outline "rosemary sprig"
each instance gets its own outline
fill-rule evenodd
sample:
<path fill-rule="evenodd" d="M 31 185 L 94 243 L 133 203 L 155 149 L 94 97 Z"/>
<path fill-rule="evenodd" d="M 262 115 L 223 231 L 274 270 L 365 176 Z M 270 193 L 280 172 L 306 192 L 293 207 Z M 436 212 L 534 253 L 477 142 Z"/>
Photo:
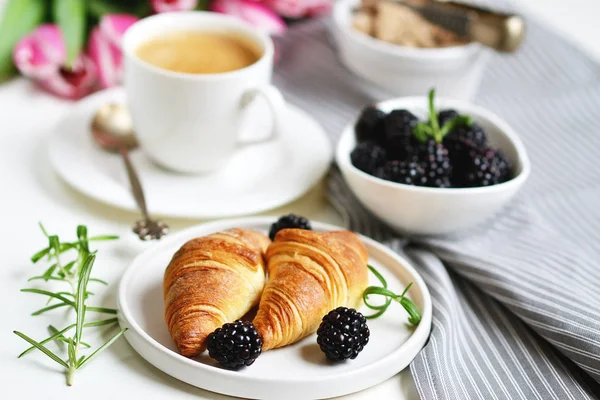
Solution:
<path fill-rule="evenodd" d="M 84 328 L 112 325 L 117 324 L 117 318 L 112 318 L 87 322 L 85 320 L 87 312 L 110 314 L 114 315 L 118 311 L 110 308 L 87 306 L 86 301 L 93 293 L 87 290 L 89 282 L 95 282 L 106 285 L 105 281 L 90 277 L 96 257 L 96 251 L 90 251 L 89 242 L 97 241 L 116 240 L 117 236 L 108 235 L 92 237 L 88 237 L 87 227 L 81 225 L 77 227 L 77 240 L 73 242 L 61 242 L 58 236 L 48 234 L 41 223 L 40 228 L 48 240 L 48 246 L 34 254 L 31 259 L 34 264 L 46 258 L 51 264 L 42 275 L 33 276 L 28 281 L 38 280 L 63 282 L 69 285 L 71 291 L 52 291 L 34 288 L 25 288 L 20 291 L 27 293 L 33 293 L 47 297 L 46 306 L 36 311 L 31 315 L 39 315 L 58 308 L 65 307 L 72 308 L 75 313 L 75 322 L 60 330 L 51 325 L 47 328 L 52 335 L 38 342 L 25 334 L 18 331 L 13 332 L 31 345 L 17 357 L 20 358 L 34 350 L 39 350 L 66 370 L 67 384 L 71 387 L 76 372 L 109 346 L 124 333 L 126 329 L 119 330 L 106 342 L 88 356 L 80 355 L 80 347 L 92 347 L 82 339 Z M 67 358 L 63 359 L 44 345 L 53 341 L 66 344 L 67 352 Z M 64 264 L 61 257 L 68 252 L 76 253 L 76 259 Z M 75 327 L 74 336 L 68 337 L 64 335 Z"/>
<path fill-rule="evenodd" d="M 408 322 L 414 326 L 418 325 L 421 319 L 421 314 L 418 308 L 410 299 L 405 296 L 413 283 L 409 283 L 400 295 L 396 294 L 388 289 L 386 280 L 375 268 L 369 265 L 368 268 L 378 279 L 381 282 L 382 286 L 368 286 L 363 293 L 363 301 L 368 308 L 378 311 L 376 313 L 365 317 L 368 319 L 373 319 L 383 315 L 390 305 L 393 300 L 401 304 L 409 315 Z M 381 305 L 374 305 L 370 303 L 368 299 L 370 295 L 379 295 L 387 297 L 385 303 Z"/>
<path fill-rule="evenodd" d="M 430 89 L 428 97 L 428 103 L 429 122 L 418 122 L 413 130 L 413 134 L 420 142 L 425 143 L 429 138 L 433 138 L 438 143 L 442 143 L 445 136 L 459 126 L 462 125 L 472 126 L 473 122 L 472 117 L 464 115 L 459 115 L 446 122 L 443 126 L 439 126 L 438 115 L 434 104 L 435 94 L 435 89 Z"/>

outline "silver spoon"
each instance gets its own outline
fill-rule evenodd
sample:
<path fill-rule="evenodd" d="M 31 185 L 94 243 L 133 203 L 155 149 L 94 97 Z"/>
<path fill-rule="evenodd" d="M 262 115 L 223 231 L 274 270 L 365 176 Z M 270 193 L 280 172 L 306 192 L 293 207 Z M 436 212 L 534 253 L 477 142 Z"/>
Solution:
<path fill-rule="evenodd" d="M 142 186 L 136 173 L 129 157 L 129 151 L 135 149 L 138 145 L 133 128 L 132 120 L 128 111 L 124 106 L 117 104 L 106 104 L 97 111 L 92 122 L 91 127 L 92 135 L 95 141 L 102 149 L 114 153 L 120 153 L 124 161 L 134 197 L 144 219 L 135 223 L 133 230 L 141 240 L 159 239 L 168 233 L 169 227 L 163 222 L 151 219 L 148 212 Z"/>

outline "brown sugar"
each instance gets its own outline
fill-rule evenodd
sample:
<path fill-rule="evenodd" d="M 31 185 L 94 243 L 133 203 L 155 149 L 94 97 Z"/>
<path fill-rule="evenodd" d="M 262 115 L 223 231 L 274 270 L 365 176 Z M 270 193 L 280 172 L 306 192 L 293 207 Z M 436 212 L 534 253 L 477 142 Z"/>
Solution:
<path fill-rule="evenodd" d="M 363 0 L 361 8 L 355 12 L 353 20 L 354 28 L 364 33 L 383 41 L 409 47 L 420 48 L 434 48 L 461 45 L 467 42 L 454 33 L 431 23 L 425 19 L 417 12 L 409 7 L 395 1 L 377 0 Z M 418 0 L 410 0 L 414 3 L 418 3 Z"/>

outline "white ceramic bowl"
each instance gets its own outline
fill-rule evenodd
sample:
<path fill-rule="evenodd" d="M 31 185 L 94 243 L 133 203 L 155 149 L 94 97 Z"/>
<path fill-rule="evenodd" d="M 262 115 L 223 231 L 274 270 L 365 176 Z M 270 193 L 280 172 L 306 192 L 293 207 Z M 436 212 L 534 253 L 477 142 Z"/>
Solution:
<path fill-rule="evenodd" d="M 530 171 L 530 162 L 523 144 L 514 130 L 498 116 L 483 108 L 458 100 L 436 99 L 437 109 L 456 109 L 459 113 L 469 115 L 486 131 L 491 146 L 502 150 L 512 163 L 514 178 L 502 184 L 477 188 L 453 188 L 445 189 L 411 186 L 388 181 L 366 174 L 352 165 L 350 155 L 356 144 L 354 129 L 355 120 L 346 127 L 338 144 L 336 155 L 336 159 L 345 180 L 360 202 L 376 216 L 400 232 L 415 235 L 441 235 L 469 228 L 495 215 L 517 192 L 528 178 Z M 378 104 L 379 108 L 386 112 L 396 109 L 407 109 L 420 118 L 425 119 L 427 114 L 427 97 L 409 97 L 390 100 Z"/>
<path fill-rule="evenodd" d="M 361 0 L 337 0 L 335 4 L 333 15 L 333 34 L 336 40 L 341 60 L 353 73 L 399 96 L 415 96 L 422 95 L 435 86 L 441 96 L 467 100 L 472 98 L 477 91 L 491 51 L 476 43 L 460 46 L 436 49 L 418 49 L 401 46 L 381 41 L 356 30 L 352 25 L 352 10 L 359 4 Z"/>

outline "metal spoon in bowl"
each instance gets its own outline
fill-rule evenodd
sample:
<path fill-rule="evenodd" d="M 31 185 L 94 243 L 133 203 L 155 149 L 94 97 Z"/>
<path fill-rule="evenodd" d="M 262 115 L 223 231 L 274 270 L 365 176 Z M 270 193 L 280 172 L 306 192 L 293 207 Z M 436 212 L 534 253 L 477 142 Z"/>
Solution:
<path fill-rule="evenodd" d="M 94 140 L 103 150 L 114 153 L 120 153 L 122 157 L 126 167 L 133 194 L 137 204 L 141 211 L 144 219 L 135 223 L 133 230 L 141 240 L 159 239 L 168 233 L 169 228 L 165 223 L 151 219 L 148 212 L 142 186 L 136 173 L 129 157 L 129 151 L 135 149 L 138 145 L 133 128 L 132 120 L 128 111 L 124 106 L 117 104 L 106 104 L 97 111 L 91 125 L 91 129 Z"/>

